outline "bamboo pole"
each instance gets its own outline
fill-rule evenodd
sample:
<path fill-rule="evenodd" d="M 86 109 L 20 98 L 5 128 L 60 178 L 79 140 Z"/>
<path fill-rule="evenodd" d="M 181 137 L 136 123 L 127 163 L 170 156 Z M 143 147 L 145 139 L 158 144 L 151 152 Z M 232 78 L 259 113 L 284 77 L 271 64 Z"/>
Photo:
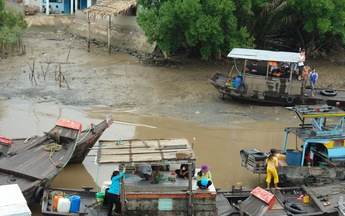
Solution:
<path fill-rule="evenodd" d="M 111 54 L 111 15 L 109 15 L 108 28 L 108 53 Z"/>
<path fill-rule="evenodd" d="M 90 22 L 91 24 L 90 19 L 89 12 L 87 12 L 88 22 L 88 52 L 90 52 Z"/>

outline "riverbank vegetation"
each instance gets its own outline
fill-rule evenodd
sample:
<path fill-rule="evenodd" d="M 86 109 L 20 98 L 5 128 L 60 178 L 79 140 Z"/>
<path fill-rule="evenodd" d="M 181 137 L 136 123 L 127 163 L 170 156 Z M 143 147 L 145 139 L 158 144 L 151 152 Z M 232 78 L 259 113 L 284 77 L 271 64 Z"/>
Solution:
<path fill-rule="evenodd" d="M 203 59 L 218 58 L 227 54 L 233 47 L 241 47 L 297 51 L 299 47 L 306 49 L 308 55 L 322 55 L 337 47 L 343 48 L 345 43 L 345 0 L 320 0 L 316 1 L 310 0 L 186 0 L 182 1 L 166 0 L 137 0 L 140 6 L 137 16 L 138 23 L 146 34 L 150 43 L 155 43 L 164 53 L 172 53 L 182 49 L 192 55 Z"/>
<path fill-rule="evenodd" d="M 4 0 L 0 0 L 0 46 L 1 54 L 0 54 L 2 58 L 5 58 L 7 52 L 12 50 L 15 45 L 20 41 L 20 38 L 27 26 L 24 15 L 13 10 L 11 10 L 5 9 L 5 5 Z"/>

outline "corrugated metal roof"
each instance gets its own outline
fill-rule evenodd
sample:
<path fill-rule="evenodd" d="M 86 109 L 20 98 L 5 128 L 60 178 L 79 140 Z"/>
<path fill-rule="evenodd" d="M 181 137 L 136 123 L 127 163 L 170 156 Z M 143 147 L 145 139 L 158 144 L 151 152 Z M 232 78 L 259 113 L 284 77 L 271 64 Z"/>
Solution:
<path fill-rule="evenodd" d="M 263 50 L 253 49 L 238 48 L 234 48 L 228 55 L 228 57 L 238 59 L 247 59 L 254 60 L 267 61 L 286 62 L 290 63 L 294 62 L 298 62 L 298 57 L 299 53 L 292 52 L 274 51 Z"/>
<path fill-rule="evenodd" d="M 150 163 L 166 161 L 178 161 L 195 160 L 196 158 L 191 146 L 187 139 L 172 139 L 150 139 L 142 140 L 138 139 L 118 140 L 99 140 L 99 148 L 97 154 L 97 161 L 99 164 L 110 163 L 131 164 Z"/>

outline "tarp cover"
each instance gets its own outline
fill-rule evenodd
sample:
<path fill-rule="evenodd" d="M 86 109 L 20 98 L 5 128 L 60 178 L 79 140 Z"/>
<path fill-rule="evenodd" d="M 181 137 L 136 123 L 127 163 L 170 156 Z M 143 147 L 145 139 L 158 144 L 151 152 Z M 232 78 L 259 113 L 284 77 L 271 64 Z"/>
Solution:
<path fill-rule="evenodd" d="M 298 62 L 298 55 L 300 54 L 293 52 L 273 51 L 264 50 L 252 49 L 238 48 L 234 48 L 228 55 L 228 57 L 236 59 L 245 59 L 254 60 L 265 61 L 286 62 L 291 63 Z"/>

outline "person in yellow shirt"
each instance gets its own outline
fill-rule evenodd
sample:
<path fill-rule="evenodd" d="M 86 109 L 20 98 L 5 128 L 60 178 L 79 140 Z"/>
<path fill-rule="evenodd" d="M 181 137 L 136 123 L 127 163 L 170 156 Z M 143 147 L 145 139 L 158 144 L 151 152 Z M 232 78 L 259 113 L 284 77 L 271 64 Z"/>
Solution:
<path fill-rule="evenodd" d="M 267 170 L 267 176 L 266 180 L 267 184 L 267 189 L 271 188 L 270 187 L 271 181 L 272 175 L 274 179 L 274 188 L 277 189 L 281 189 L 276 185 L 279 183 L 279 179 L 277 170 L 278 164 L 278 159 L 276 156 L 276 149 L 272 148 L 270 151 L 270 153 L 266 160 Z"/>
<path fill-rule="evenodd" d="M 208 165 L 204 164 L 201 169 L 198 173 L 196 178 L 198 187 L 201 189 L 208 189 L 211 184 L 212 186 L 212 176 L 210 170 L 209 172 L 210 167 Z"/>

